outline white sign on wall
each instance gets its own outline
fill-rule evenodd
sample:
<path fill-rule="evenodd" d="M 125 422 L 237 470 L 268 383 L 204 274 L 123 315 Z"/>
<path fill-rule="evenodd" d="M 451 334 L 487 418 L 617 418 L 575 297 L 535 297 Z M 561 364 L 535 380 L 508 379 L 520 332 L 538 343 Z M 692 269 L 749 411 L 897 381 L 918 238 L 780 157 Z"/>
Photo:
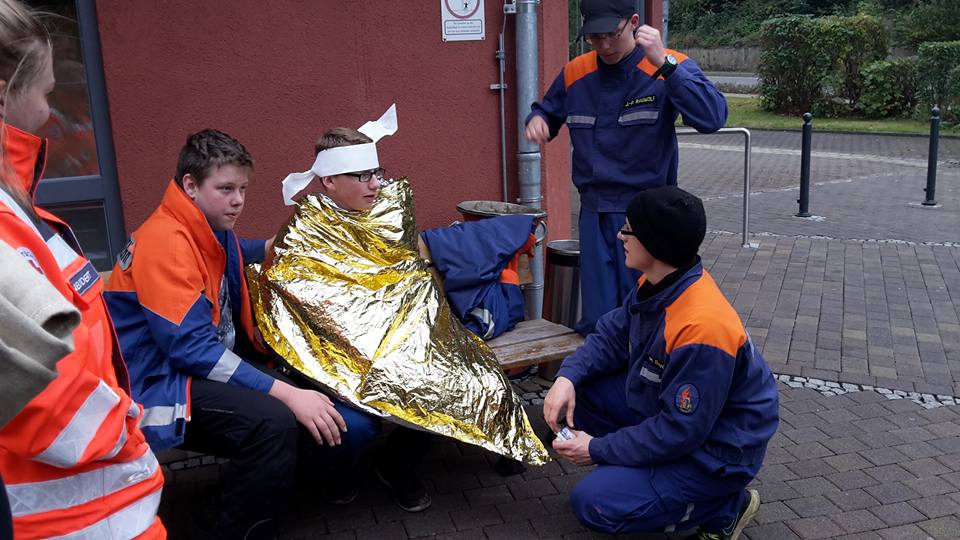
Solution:
<path fill-rule="evenodd" d="M 440 0 L 442 19 L 442 41 L 458 41 L 481 40 L 485 39 L 485 27 L 484 0 Z"/>

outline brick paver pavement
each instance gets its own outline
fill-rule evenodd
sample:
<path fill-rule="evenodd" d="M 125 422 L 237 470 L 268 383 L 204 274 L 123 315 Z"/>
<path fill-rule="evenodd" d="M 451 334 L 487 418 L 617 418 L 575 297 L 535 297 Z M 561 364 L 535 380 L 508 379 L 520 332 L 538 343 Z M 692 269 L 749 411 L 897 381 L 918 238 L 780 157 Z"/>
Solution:
<path fill-rule="evenodd" d="M 739 245 L 742 163 L 736 135 L 681 138 L 681 185 L 705 198 L 710 229 L 702 250 L 704 262 L 747 325 L 753 339 L 776 373 L 950 397 L 960 394 L 960 139 L 943 139 L 936 208 L 922 208 L 927 140 L 920 138 L 815 133 L 811 209 L 816 219 L 796 219 L 799 136 L 796 132 L 756 132 L 754 140 L 751 228 L 753 248 Z M 771 443 L 764 469 L 755 483 L 764 505 L 746 534 L 751 540 L 812 539 L 960 538 L 960 406 L 925 408 L 899 395 L 862 390 L 832 396 L 781 384 L 781 428 Z M 435 502 L 424 514 L 406 514 L 392 503 L 364 465 L 361 498 L 345 508 L 324 504 L 315 485 L 299 490 L 283 521 L 283 538 L 365 539 L 370 538 L 552 538 L 581 539 L 603 537 L 580 527 L 566 502 L 570 489 L 588 470 L 556 462 L 506 478 L 491 469 L 496 457 L 473 447 L 438 438 L 421 469 Z M 175 538 L 189 538 L 189 515 L 216 486 L 221 464 L 195 460 L 166 470 L 168 481 L 161 512 Z M 537 405 L 527 412 L 540 432 L 544 429 Z M 628 538 L 679 538 L 683 536 L 649 535 Z"/>
<path fill-rule="evenodd" d="M 751 540 L 781 540 L 795 538 L 960 538 L 960 407 L 923 408 L 909 400 L 891 400 L 871 390 L 827 397 L 809 388 L 791 388 L 781 385 L 781 428 L 770 444 L 764 469 L 754 484 L 764 501 L 755 521 L 744 533 Z M 497 457 L 477 448 L 438 438 L 420 470 L 434 498 L 434 506 L 420 514 L 410 514 L 398 509 L 369 472 L 363 474 L 361 496 L 348 506 L 334 506 L 322 501 L 319 485 L 301 486 L 284 519 L 282 539 L 396 539 L 415 538 L 458 539 L 564 538 L 569 539 L 605 538 L 578 525 L 568 506 L 569 489 L 591 469 L 556 461 L 511 477 L 502 477 L 491 468 Z M 186 514 L 197 507 L 198 496 L 214 486 L 219 466 L 212 466 L 167 472 L 176 493 L 166 494 L 163 515 L 175 537 L 186 537 L 189 526 Z M 683 538 L 683 534 L 620 535 L 624 538 L 647 539 Z M 545 429 L 536 406 L 527 409 L 539 433 Z"/>

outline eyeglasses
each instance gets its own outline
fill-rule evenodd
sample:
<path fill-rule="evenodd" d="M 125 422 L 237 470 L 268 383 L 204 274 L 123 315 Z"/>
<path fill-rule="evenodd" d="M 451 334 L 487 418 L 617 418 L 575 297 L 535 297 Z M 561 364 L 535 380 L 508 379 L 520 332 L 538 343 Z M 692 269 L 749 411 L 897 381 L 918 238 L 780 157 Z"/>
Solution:
<path fill-rule="evenodd" d="M 631 230 L 627 230 L 626 228 L 621 228 L 619 232 L 621 236 L 632 236 L 636 238 L 639 238 L 637 233 L 636 232 Z"/>
<path fill-rule="evenodd" d="M 629 19 L 625 19 L 623 25 L 618 27 L 616 32 L 599 33 L 595 33 L 587 34 L 586 36 L 589 41 L 598 41 L 615 39 L 620 37 L 626 29 L 629 23 Z"/>
<path fill-rule="evenodd" d="M 382 183 L 385 177 L 385 170 L 381 168 L 374 169 L 376 170 L 357 173 L 343 173 L 344 175 L 356 178 L 359 183 L 369 183 L 374 178 L 375 178 Z"/>

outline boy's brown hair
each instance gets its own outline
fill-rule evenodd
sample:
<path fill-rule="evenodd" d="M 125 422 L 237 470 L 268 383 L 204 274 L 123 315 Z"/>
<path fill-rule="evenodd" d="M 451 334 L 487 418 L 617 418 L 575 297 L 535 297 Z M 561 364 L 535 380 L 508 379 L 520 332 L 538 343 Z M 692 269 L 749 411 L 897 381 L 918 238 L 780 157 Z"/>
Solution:
<path fill-rule="evenodd" d="M 374 142 L 371 138 L 355 129 L 339 127 L 331 129 L 318 139 L 315 145 L 315 153 L 317 154 L 322 151 L 330 149 L 344 146 L 364 144 Z"/>
<path fill-rule="evenodd" d="M 189 173 L 200 186 L 216 168 L 226 165 L 233 165 L 253 170 L 254 162 L 248 151 L 238 140 L 223 132 L 213 129 L 206 129 L 189 136 L 179 155 L 176 173 L 173 180 L 183 189 L 183 177 Z"/>

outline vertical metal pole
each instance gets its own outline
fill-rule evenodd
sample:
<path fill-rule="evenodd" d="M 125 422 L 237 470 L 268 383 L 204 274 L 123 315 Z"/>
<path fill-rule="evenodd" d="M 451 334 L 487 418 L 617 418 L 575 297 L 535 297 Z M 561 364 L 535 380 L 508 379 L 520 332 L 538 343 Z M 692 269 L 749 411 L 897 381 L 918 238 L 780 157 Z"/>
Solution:
<path fill-rule="evenodd" d="M 501 161 L 502 191 L 502 198 L 503 202 L 508 202 L 509 191 L 508 186 L 506 131 L 505 104 L 505 93 L 506 89 L 505 82 L 505 59 L 506 55 L 504 41 L 504 33 L 502 29 L 498 36 L 498 49 L 496 55 L 499 65 L 499 84 L 498 88 L 499 96 L 500 115 Z"/>
<path fill-rule="evenodd" d="M 541 156 L 538 144 L 526 140 L 524 135 L 525 121 L 532 103 L 537 100 L 539 87 L 538 44 L 538 27 L 537 8 L 540 0 L 516 0 L 517 6 L 516 28 L 517 58 L 518 160 L 520 196 L 518 200 L 520 204 L 541 209 Z M 527 319 L 542 319 L 542 310 L 544 287 L 544 266 L 543 245 L 537 245 L 534 249 L 534 255 L 531 267 L 534 282 L 525 288 L 525 314 Z"/>
<path fill-rule="evenodd" d="M 663 19 L 662 26 L 663 24 L 662 39 L 664 47 L 668 47 L 669 22 L 669 18 L 670 0 L 663 0 Z"/>
<path fill-rule="evenodd" d="M 799 211 L 796 215 L 798 217 L 810 217 L 809 206 L 810 176 L 811 140 L 812 136 L 812 114 L 808 112 L 803 115 L 802 141 L 801 158 L 800 186 Z"/>
<path fill-rule="evenodd" d="M 742 129 L 745 139 L 744 172 L 743 201 L 742 246 L 749 247 L 748 235 L 749 227 L 749 201 L 750 189 L 751 167 L 751 155 L 752 151 L 751 134 L 748 129 Z"/>
<path fill-rule="evenodd" d="M 937 204 L 935 198 L 938 151 L 940 123 L 940 107 L 934 106 L 931 112 L 931 121 L 929 147 L 927 180 L 925 190 L 926 194 L 925 199 L 922 204 L 925 206 L 934 206 Z"/>

